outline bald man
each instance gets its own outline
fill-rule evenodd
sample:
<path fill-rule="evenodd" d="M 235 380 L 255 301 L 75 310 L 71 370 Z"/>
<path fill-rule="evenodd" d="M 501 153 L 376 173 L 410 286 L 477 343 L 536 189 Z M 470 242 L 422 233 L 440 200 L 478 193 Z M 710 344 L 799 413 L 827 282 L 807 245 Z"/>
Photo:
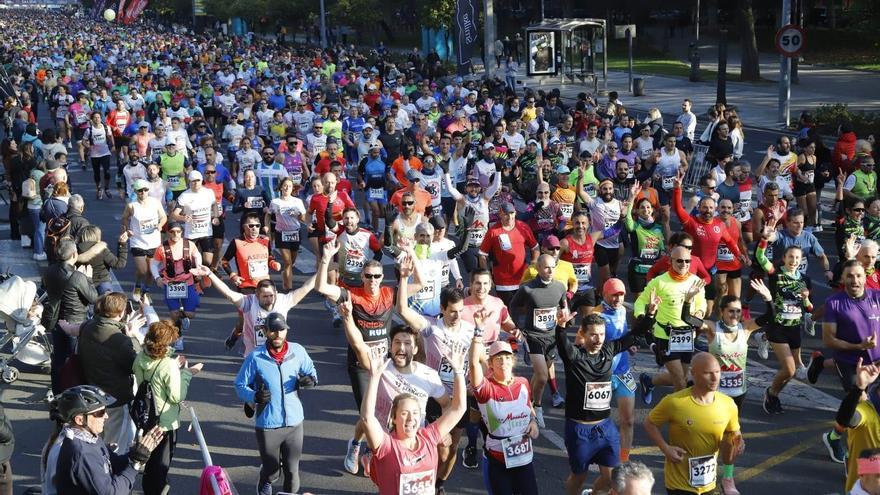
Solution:
<path fill-rule="evenodd" d="M 669 495 L 693 495 L 714 491 L 719 468 L 722 474 L 722 485 L 726 494 L 739 493 L 733 483 L 733 478 L 724 476 L 727 470 L 731 471 L 735 458 L 743 452 L 745 446 L 740 429 L 737 406 L 730 397 L 717 392 L 721 373 L 718 361 L 710 353 L 700 352 L 692 358 L 692 374 L 694 385 L 664 397 L 651 411 L 643 425 L 649 437 L 665 456 L 664 473 L 665 484 Z M 668 443 L 664 438 L 660 429 L 665 424 L 669 424 Z M 718 467 L 719 451 L 723 465 Z"/>

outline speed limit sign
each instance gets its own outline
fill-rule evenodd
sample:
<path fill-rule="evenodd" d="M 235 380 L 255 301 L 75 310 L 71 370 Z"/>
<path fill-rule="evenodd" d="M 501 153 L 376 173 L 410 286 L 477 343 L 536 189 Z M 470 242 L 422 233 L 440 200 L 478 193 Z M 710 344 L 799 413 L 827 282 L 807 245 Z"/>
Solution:
<path fill-rule="evenodd" d="M 785 57 L 793 57 L 798 56 L 803 49 L 806 41 L 805 37 L 805 33 L 802 27 L 792 24 L 781 27 L 776 35 L 775 44 L 777 51 Z"/>

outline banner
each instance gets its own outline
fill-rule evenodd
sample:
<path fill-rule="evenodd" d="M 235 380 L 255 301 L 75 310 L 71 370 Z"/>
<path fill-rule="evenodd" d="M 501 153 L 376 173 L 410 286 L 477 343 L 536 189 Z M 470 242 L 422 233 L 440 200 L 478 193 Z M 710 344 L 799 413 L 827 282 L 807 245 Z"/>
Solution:
<path fill-rule="evenodd" d="M 125 10 L 124 9 L 126 1 L 127 0 L 119 0 L 119 4 L 116 13 L 117 22 L 121 23 L 124 18 L 125 14 Z"/>
<path fill-rule="evenodd" d="M 456 8 L 455 15 L 457 34 L 456 44 L 457 56 L 457 71 L 458 75 L 465 75 L 470 73 L 472 64 L 472 57 L 478 38 L 478 29 L 477 22 L 478 18 L 475 5 L 476 0 L 456 0 Z"/>
<path fill-rule="evenodd" d="M 124 20 L 124 24 L 129 24 L 135 21 L 142 11 L 144 10 L 148 3 L 148 0 L 133 0 L 133 3 L 129 7 Z"/>

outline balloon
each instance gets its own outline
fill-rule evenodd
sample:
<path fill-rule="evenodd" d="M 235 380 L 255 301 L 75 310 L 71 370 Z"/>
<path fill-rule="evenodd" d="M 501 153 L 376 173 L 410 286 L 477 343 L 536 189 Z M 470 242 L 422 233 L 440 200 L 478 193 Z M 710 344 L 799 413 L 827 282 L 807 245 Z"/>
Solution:
<path fill-rule="evenodd" d="M 114 10 L 110 9 L 108 9 L 104 11 L 103 16 L 106 21 L 111 22 L 116 18 L 116 14 Z"/>

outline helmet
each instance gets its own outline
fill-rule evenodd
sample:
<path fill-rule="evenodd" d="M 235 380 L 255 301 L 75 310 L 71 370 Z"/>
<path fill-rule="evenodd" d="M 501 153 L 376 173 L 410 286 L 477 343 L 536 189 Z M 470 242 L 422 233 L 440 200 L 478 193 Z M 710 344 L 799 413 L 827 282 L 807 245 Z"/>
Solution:
<path fill-rule="evenodd" d="M 54 399 L 50 404 L 50 415 L 51 419 L 64 422 L 68 422 L 75 416 L 92 412 L 108 406 L 114 403 L 115 399 L 96 386 L 88 385 L 80 385 L 68 389 Z"/>

